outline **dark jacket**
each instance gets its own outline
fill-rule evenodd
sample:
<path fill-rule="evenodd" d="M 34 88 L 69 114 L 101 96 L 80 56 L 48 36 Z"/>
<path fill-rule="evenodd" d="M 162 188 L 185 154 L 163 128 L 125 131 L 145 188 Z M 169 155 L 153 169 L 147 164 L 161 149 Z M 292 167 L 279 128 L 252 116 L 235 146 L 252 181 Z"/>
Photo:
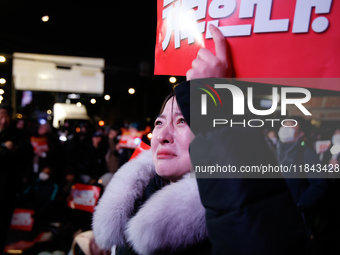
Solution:
<path fill-rule="evenodd" d="M 11 125 L 10 127 L 0 132 L 0 203 L 2 207 L 0 211 L 0 227 L 1 231 L 0 236 L 0 251 L 6 239 L 6 235 L 10 225 L 12 214 L 14 208 L 16 196 L 22 187 L 22 174 L 23 176 L 22 167 L 23 163 L 28 164 L 27 159 L 34 152 L 28 140 L 24 139 L 24 137 L 20 135 L 14 125 Z M 4 143 L 10 140 L 13 144 L 13 150 L 8 150 L 4 144 Z"/>
<path fill-rule="evenodd" d="M 327 184 L 325 172 L 316 172 L 308 169 L 317 168 L 317 165 L 321 165 L 317 155 L 313 150 L 305 145 L 299 140 L 294 143 L 283 144 L 279 140 L 277 148 L 278 161 L 280 165 L 288 166 L 292 165 L 296 166 L 298 170 L 307 168 L 309 171 L 304 171 L 297 176 L 292 173 L 283 173 L 288 186 L 296 203 L 302 211 L 311 210 L 327 192 Z M 324 179 L 319 177 L 324 176 Z"/>
<path fill-rule="evenodd" d="M 273 179 L 259 179 L 260 175 L 254 174 L 254 178 L 247 178 L 248 176 L 235 172 L 215 179 L 209 178 L 197 178 L 201 201 L 206 210 L 206 222 L 210 241 L 212 245 L 213 254 L 301 254 L 305 245 L 305 234 L 301 217 L 290 194 L 284 179 L 277 175 L 272 175 Z M 186 121 L 195 135 L 195 138 L 190 145 L 190 154 L 193 167 L 206 165 L 235 166 L 237 170 L 242 166 L 276 165 L 276 161 L 272 156 L 261 132 L 254 128 L 232 127 L 225 126 L 217 128 L 212 131 L 204 128 L 200 129 L 199 125 L 192 125 L 193 122 L 200 123 L 200 105 L 190 105 L 190 92 L 201 91 L 194 87 L 188 81 L 178 85 L 175 89 L 177 101 Z M 233 118 L 230 114 L 226 113 L 225 116 Z"/>

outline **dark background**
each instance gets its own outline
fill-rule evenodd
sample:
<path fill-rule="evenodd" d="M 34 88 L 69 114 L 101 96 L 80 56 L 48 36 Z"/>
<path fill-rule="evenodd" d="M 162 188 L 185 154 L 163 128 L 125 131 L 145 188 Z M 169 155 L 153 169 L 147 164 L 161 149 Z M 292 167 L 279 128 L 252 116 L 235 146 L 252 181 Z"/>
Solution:
<path fill-rule="evenodd" d="M 102 118 L 109 124 L 120 118 L 125 118 L 129 121 L 144 121 L 149 117 L 152 122 L 157 113 L 165 96 L 171 91 L 172 85 L 169 81 L 169 76 L 153 76 L 157 18 L 156 12 L 157 6 L 157 1 L 102 1 L 76 0 L 40 1 L 6 0 L 0 2 L 0 54 L 7 56 L 7 61 L 0 64 L 0 76 L 8 81 L 3 87 L 5 91 L 4 102 L 10 102 L 10 92 L 12 67 L 11 54 L 17 52 L 105 58 L 105 77 L 104 94 L 108 94 L 112 97 L 110 101 L 104 101 L 103 96 L 82 94 L 79 101 L 86 105 L 90 116 L 96 119 Z M 67 96 L 59 93 L 33 92 L 33 103 L 24 109 L 20 108 L 21 92 L 17 92 L 17 111 L 27 117 L 37 116 L 37 112 L 44 112 L 48 109 L 52 109 L 53 103 Z M 130 95 L 126 92 L 132 86 L 136 91 L 135 95 Z M 48 14 L 50 20 L 42 23 L 41 17 Z M 94 97 L 98 101 L 93 106 L 89 101 Z M 183 77 L 177 77 L 180 81 L 186 79 Z"/>

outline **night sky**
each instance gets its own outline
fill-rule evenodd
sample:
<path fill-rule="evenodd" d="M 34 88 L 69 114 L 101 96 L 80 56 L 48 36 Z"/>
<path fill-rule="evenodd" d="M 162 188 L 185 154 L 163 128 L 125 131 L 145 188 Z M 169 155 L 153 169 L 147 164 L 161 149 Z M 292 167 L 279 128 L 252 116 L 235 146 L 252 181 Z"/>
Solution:
<path fill-rule="evenodd" d="M 87 102 L 93 95 L 83 95 L 81 100 L 87 107 L 90 115 L 100 117 L 111 122 L 118 118 L 126 118 L 130 121 L 142 121 L 148 118 L 153 119 L 157 113 L 164 98 L 171 89 L 171 85 L 168 80 L 168 76 L 153 76 L 157 18 L 156 11 L 157 5 L 156 1 L 90 1 L 86 0 L 78 1 L 73 0 L 45 1 L 0 1 L 0 22 L 1 26 L 0 39 L 0 53 L 10 57 L 13 52 L 18 52 L 75 56 L 105 58 L 105 68 L 104 72 L 105 76 L 104 94 L 111 94 L 111 100 L 108 102 L 97 96 L 97 105 L 92 105 Z M 34 111 L 44 111 L 48 108 L 56 96 L 52 93 L 42 93 L 34 92 L 34 105 L 25 113 L 30 114 Z M 11 81 L 11 61 L 8 57 L 8 61 L 0 66 L 0 75 L 7 79 L 7 88 Z M 129 87 L 133 87 L 137 90 L 134 96 L 127 93 Z M 140 66 L 148 67 L 145 75 L 141 75 Z M 45 15 L 49 16 L 49 22 L 42 22 L 41 17 Z M 18 112 L 26 110 L 18 108 Z"/>

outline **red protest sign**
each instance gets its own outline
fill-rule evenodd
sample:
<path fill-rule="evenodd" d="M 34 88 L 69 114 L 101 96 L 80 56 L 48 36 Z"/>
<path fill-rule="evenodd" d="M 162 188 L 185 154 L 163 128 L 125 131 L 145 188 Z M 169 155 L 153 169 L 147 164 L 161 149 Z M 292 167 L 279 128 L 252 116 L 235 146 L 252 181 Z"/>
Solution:
<path fill-rule="evenodd" d="M 73 209 L 77 209 L 90 212 L 94 212 L 94 208 L 96 205 L 98 201 L 100 194 L 101 188 L 96 186 L 77 183 L 76 184 L 72 186 L 71 194 L 71 198 L 68 202 L 68 207 L 72 208 Z"/>
<path fill-rule="evenodd" d="M 120 147 L 125 148 L 135 149 L 141 142 L 142 136 L 143 136 L 143 132 L 142 131 L 138 131 L 131 129 L 127 130 L 123 130 L 121 137 L 121 138 L 119 141 L 119 143 Z"/>
<path fill-rule="evenodd" d="M 340 12 L 340 1 L 324 0 L 316 0 L 312 1 L 298 0 L 232 0 L 228 1 L 218 0 L 158 0 L 157 12 L 158 18 L 155 54 L 155 75 L 185 75 L 200 48 L 204 47 L 214 51 L 214 44 L 208 28 L 209 24 L 213 24 L 219 28 L 227 39 L 229 44 L 236 78 L 340 78 L 340 51 L 338 46 L 340 42 L 340 35 L 339 31 L 340 23 L 338 16 Z"/>
<path fill-rule="evenodd" d="M 32 217 L 33 213 L 34 215 L 34 210 L 25 209 L 21 208 L 16 208 L 13 213 L 11 222 L 10 229 L 16 230 L 27 231 L 31 231 L 33 226 L 34 220 Z"/>
<path fill-rule="evenodd" d="M 32 136 L 30 139 L 32 147 L 33 147 L 34 151 L 34 152 L 38 153 L 41 152 L 45 152 L 49 150 L 47 137 L 36 137 Z"/>
<path fill-rule="evenodd" d="M 329 140 L 325 140 L 319 141 L 321 140 L 317 141 L 316 141 L 315 145 L 315 149 L 317 154 L 327 151 L 331 145 L 331 141 Z"/>
<path fill-rule="evenodd" d="M 129 160 L 129 161 L 137 157 L 142 151 L 151 149 L 151 147 L 147 144 L 142 141 L 134 151 Z"/>

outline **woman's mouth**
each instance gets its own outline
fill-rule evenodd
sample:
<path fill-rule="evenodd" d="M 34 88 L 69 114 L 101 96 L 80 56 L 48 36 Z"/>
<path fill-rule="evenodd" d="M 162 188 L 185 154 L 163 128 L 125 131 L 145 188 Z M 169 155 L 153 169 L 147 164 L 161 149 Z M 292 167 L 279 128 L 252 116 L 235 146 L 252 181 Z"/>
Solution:
<path fill-rule="evenodd" d="M 177 156 L 176 154 L 171 151 L 167 150 L 159 150 L 157 153 L 157 159 L 171 159 Z"/>

